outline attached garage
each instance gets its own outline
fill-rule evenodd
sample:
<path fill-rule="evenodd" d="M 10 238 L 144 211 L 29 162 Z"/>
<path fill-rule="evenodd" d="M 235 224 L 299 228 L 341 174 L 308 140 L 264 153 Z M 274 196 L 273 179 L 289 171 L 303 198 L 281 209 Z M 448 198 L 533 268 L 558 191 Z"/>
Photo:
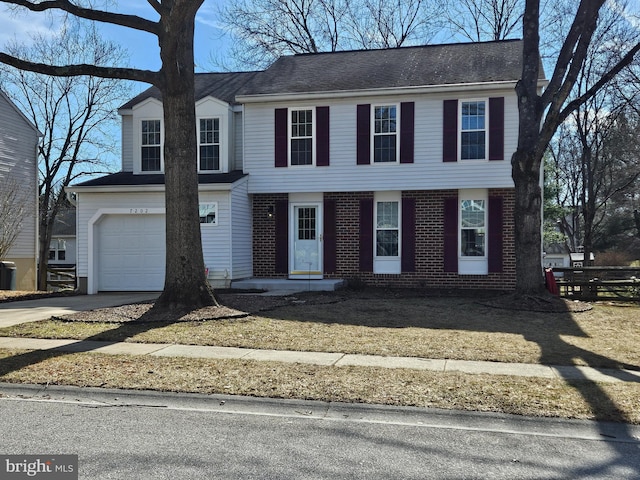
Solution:
<path fill-rule="evenodd" d="M 96 263 L 97 291 L 161 291 L 164 285 L 165 267 L 165 214 L 109 214 L 104 216 L 96 223 L 94 252 Z"/>

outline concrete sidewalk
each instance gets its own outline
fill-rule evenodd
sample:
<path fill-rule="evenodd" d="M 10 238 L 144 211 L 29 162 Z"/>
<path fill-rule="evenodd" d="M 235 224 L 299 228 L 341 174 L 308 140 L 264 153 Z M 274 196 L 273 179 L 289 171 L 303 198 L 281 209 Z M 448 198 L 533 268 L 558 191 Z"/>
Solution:
<path fill-rule="evenodd" d="M 0 348 L 61 351 L 66 352 L 87 352 L 120 355 L 146 355 L 162 357 L 181 357 L 215 359 L 235 359 L 309 364 L 334 367 L 354 366 L 413 369 L 447 373 L 458 372 L 472 374 L 504 375 L 597 382 L 625 382 L 640 383 L 640 371 L 595 368 L 582 366 L 551 366 L 536 364 L 508 363 L 403 357 L 389 357 L 338 353 L 265 350 L 228 347 L 120 342 L 110 342 L 0 337 Z"/>

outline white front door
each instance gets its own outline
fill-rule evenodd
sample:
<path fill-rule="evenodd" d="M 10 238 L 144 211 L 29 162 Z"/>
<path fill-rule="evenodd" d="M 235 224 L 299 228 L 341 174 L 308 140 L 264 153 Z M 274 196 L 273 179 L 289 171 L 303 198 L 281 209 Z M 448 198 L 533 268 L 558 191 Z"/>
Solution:
<path fill-rule="evenodd" d="M 322 278 L 323 263 L 322 262 L 322 228 L 321 209 L 320 204 L 306 204 L 292 204 L 292 218 L 290 236 L 292 243 L 292 247 L 290 250 L 292 256 L 290 263 L 291 267 L 290 278 Z"/>

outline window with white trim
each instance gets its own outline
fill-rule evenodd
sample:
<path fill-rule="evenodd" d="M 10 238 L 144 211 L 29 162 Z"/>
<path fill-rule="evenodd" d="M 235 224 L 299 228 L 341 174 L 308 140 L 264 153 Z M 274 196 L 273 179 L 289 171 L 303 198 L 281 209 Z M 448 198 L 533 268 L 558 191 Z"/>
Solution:
<path fill-rule="evenodd" d="M 50 247 L 48 259 L 55 261 L 62 261 L 66 259 L 66 241 L 63 239 L 53 239 L 50 243 Z"/>
<path fill-rule="evenodd" d="M 161 170 L 161 152 L 162 148 L 161 143 L 161 120 L 141 120 L 141 171 L 158 172 Z"/>
<path fill-rule="evenodd" d="M 314 143 L 314 127 L 313 123 L 314 109 L 298 109 L 300 110 L 290 109 L 290 166 L 314 165 L 313 147 Z"/>
<path fill-rule="evenodd" d="M 199 211 L 200 223 L 203 225 L 212 225 L 214 226 L 218 224 L 218 202 L 209 202 L 207 203 L 199 203 Z"/>
<path fill-rule="evenodd" d="M 375 214 L 376 222 L 375 226 L 376 230 L 376 246 L 375 255 L 378 257 L 398 257 L 399 253 L 399 202 L 395 201 L 380 201 L 376 203 L 376 212 Z"/>
<path fill-rule="evenodd" d="M 460 253 L 462 257 L 486 257 L 486 233 L 487 217 L 486 200 L 482 199 L 462 199 L 460 205 L 460 245 L 461 249 Z"/>
<path fill-rule="evenodd" d="M 219 118 L 201 118 L 199 121 L 199 171 L 220 171 L 220 122 Z"/>
<path fill-rule="evenodd" d="M 379 274 L 399 274 L 401 271 L 401 240 L 402 236 L 401 225 L 401 192 L 375 192 L 374 197 L 373 227 L 374 257 L 374 273 Z"/>
<path fill-rule="evenodd" d="M 373 111 L 373 120 L 374 128 L 372 129 L 373 141 L 373 159 L 374 163 L 392 163 L 397 162 L 399 145 L 398 138 L 397 105 L 385 105 L 383 106 L 374 106 Z"/>
<path fill-rule="evenodd" d="M 461 114 L 460 150 L 461 160 L 475 160 L 487 158 L 487 134 L 486 130 L 487 120 L 486 100 L 479 100 L 477 101 L 464 101 L 460 102 Z"/>

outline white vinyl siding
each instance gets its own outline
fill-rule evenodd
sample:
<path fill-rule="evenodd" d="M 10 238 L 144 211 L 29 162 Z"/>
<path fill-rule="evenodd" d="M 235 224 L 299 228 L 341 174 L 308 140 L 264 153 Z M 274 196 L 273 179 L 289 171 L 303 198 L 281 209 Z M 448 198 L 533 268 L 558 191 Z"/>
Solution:
<path fill-rule="evenodd" d="M 11 102 L 0 92 L 0 189 L 4 182 L 17 185 L 25 208 L 20 232 L 9 252 L 8 256 L 5 260 L 12 261 L 16 259 L 31 259 L 35 262 L 37 254 L 37 176 L 36 149 L 39 139 L 37 131 L 23 116 Z M 18 278 L 18 287 L 33 289 L 35 285 L 26 285 L 19 283 L 23 272 L 17 272 Z"/>
<path fill-rule="evenodd" d="M 296 104 L 270 103 L 249 103 L 244 106 L 245 131 L 250 133 L 245 141 L 244 162 L 244 171 L 250 174 L 250 193 L 357 191 L 420 190 L 474 188 L 512 188 L 511 166 L 509 160 L 516 147 L 518 118 L 516 95 L 511 90 L 494 90 L 475 95 L 490 97 L 505 96 L 505 160 L 492 162 L 442 162 L 443 100 L 452 98 L 456 92 L 406 97 L 367 97 L 348 99 L 318 100 L 317 105 L 330 106 L 330 166 L 322 169 L 274 168 L 274 108 L 297 108 Z M 405 101 L 414 101 L 415 110 L 414 129 L 414 164 L 380 163 L 373 165 L 357 165 L 356 136 L 357 123 L 356 114 L 357 104 L 385 105 L 398 104 Z M 309 106 L 308 101 L 298 105 L 302 108 Z"/>
<path fill-rule="evenodd" d="M 205 264 L 208 269 L 208 277 L 214 288 L 227 286 L 232 279 L 250 277 L 252 272 L 251 251 L 252 246 L 250 201 L 247 191 L 247 183 L 246 179 L 231 185 L 231 190 L 213 191 L 200 191 L 199 204 L 215 204 L 217 208 L 217 224 L 201 225 L 202 244 Z M 78 192 L 78 212 L 79 226 L 77 238 L 77 271 L 79 277 L 88 278 L 91 269 L 96 269 L 99 254 L 96 243 L 99 226 L 102 220 L 110 215 L 125 215 L 133 218 L 146 215 L 147 209 L 164 218 L 164 194 L 160 192 L 110 193 Z M 94 243 L 92 252 L 89 243 L 89 228 L 93 228 L 92 236 Z M 99 279 L 97 270 L 93 274 L 95 282 Z M 94 220 L 94 227 L 85 228 Z M 93 262 L 93 268 L 89 268 L 89 262 Z M 104 215 L 96 220 L 102 211 Z"/>
<path fill-rule="evenodd" d="M 248 182 L 244 181 L 235 187 L 231 193 L 232 202 L 231 229 L 232 261 L 232 278 L 239 279 L 251 277 L 253 272 L 252 265 L 252 229 L 251 200 L 248 193 Z"/>
<path fill-rule="evenodd" d="M 134 168 L 133 151 L 134 145 L 133 132 L 134 134 L 133 115 L 124 115 L 121 117 L 122 129 L 122 172 L 133 172 Z"/>
<path fill-rule="evenodd" d="M 241 112 L 233 112 L 233 127 L 232 144 L 230 145 L 231 151 L 230 170 L 242 170 L 243 166 L 243 116 Z"/>

